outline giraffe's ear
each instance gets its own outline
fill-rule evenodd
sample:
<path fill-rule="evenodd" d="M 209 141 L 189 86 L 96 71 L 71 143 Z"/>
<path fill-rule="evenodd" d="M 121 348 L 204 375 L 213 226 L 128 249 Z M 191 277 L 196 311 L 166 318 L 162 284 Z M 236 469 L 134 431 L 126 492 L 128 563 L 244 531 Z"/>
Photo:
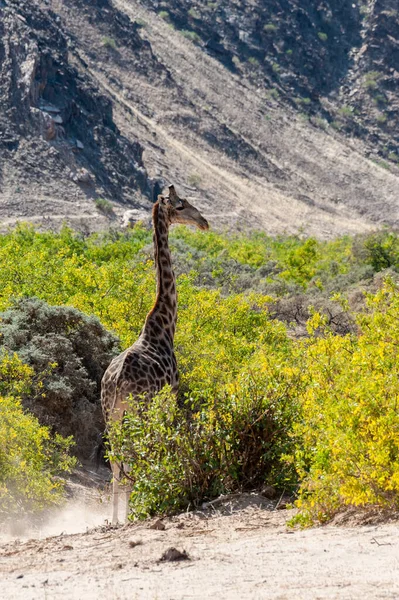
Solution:
<path fill-rule="evenodd" d="M 162 195 L 158 195 L 158 202 L 161 204 L 167 204 L 167 198 L 166 198 Z"/>

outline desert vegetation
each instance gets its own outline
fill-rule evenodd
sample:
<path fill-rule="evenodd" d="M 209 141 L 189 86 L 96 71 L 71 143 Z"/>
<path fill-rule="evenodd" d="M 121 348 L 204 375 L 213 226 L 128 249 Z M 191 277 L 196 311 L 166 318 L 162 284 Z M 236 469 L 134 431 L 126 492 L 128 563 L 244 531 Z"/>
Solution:
<path fill-rule="evenodd" d="M 222 493 L 259 489 L 266 485 L 291 495 L 300 509 L 297 522 L 307 524 L 327 520 L 345 505 L 376 506 L 391 510 L 399 505 L 398 333 L 399 297 L 395 276 L 399 267 L 399 237 L 390 231 L 326 241 L 298 236 L 270 237 L 262 233 L 228 235 L 175 228 L 170 239 L 178 276 L 179 310 L 176 349 L 182 379 L 177 400 L 166 389 L 150 403 L 132 401 L 130 415 L 111 431 L 114 455 L 131 463 L 134 486 L 130 502 L 133 517 L 171 512 L 195 506 Z M 26 225 L 0 236 L 1 323 L 0 408 L 3 416 L 0 428 L 0 513 L 13 503 L 33 510 L 62 497 L 62 473 L 73 466 L 72 452 L 90 452 L 95 438 L 84 428 L 98 421 L 98 382 L 111 357 L 137 337 L 155 295 L 151 233 L 139 225 L 127 233 L 110 232 L 86 237 L 64 228 L 59 234 L 38 232 Z"/>
<path fill-rule="evenodd" d="M 57 434 L 51 434 L 49 428 L 41 425 L 35 416 L 22 408 L 20 395 L 29 395 L 33 398 L 42 395 L 41 381 L 34 378 L 34 370 L 22 362 L 17 355 L 2 351 L 0 361 L 0 521 L 4 522 L 22 513 L 32 513 L 60 501 L 63 495 L 63 480 L 58 476 L 70 472 L 76 462 L 69 452 L 73 442 L 73 438 L 63 438 Z"/>
<path fill-rule="evenodd" d="M 76 454 L 86 459 L 104 428 L 101 412 L 98 402 L 102 374 L 118 350 L 118 339 L 107 331 L 96 318 L 88 316 L 69 306 L 50 306 L 43 300 L 36 298 L 20 298 L 12 302 L 9 309 L 0 314 L 0 333 L 3 349 L 10 353 L 16 353 L 25 364 L 32 368 L 36 380 L 40 381 L 40 393 L 31 398 L 30 393 L 21 393 L 22 405 L 28 409 L 45 425 L 65 436 L 73 436 Z"/>

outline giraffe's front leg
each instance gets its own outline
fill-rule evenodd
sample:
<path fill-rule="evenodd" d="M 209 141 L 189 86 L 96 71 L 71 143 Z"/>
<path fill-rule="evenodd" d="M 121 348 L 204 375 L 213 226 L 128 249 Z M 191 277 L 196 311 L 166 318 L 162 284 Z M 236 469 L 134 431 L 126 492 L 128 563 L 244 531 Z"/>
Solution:
<path fill-rule="evenodd" d="M 119 465 L 115 463 L 111 463 L 112 473 L 113 473 L 112 488 L 112 501 L 113 505 L 112 518 L 112 526 L 116 526 L 118 523 L 119 494 L 119 483 L 121 475 L 121 469 Z"/>
<path fill-rule="evenodd" d="M 124 464 L 123 465 L 121 470 L 122 476 L 125 479 L 124 484 L 125 508 L 125 522 L 128 522 L 128 518 L 130 513 L 130 498 L 133 488 L 133 483 L 130 477 L 129 472 L 130 471 L 128 465 Z"/>
<path fill-rule="evenodd" d="M 128 484 L 126 487 L 125 492 L 125 502 L 126 500 L 125 509 L 125 522 L 128 522 L 128 518 L 130 513 L 130 504 L 129 504 L 131 492 L 132 492 L 132 485 Z"/>

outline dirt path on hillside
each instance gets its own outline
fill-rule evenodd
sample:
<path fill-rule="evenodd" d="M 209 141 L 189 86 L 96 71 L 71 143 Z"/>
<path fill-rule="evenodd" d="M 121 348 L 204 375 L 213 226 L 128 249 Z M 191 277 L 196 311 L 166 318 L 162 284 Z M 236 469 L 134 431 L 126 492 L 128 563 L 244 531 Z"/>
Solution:
<path fill-rule="evenodd" d="M 238 507 L 229 501 L 212 516 L 189 513 L 165 520 L 160 525 L 154 520 L 111 529 L 107 524 L 75 535 L 61 535 L 24 541 L 14 540 L 0 545 L 0 598 L 13 600 L 60 599 L 138 599 L 179 600 L 216 598 L 221 599 L 351 599 L 399 598 L 399 547 L 398 528 L 396 523 L 351 527 L 330 526 L 303 531 L 291 531 L 285 526 L 291 511 L 268 509 L 263 498 L 248 495 Z M 69 511 L 69 521 L 82 528 L 85 519 L 82 505 L 75 504 Z M 183 560 L 161 560 L 172 547 L 181 553 Z M 59 519 L 58 534 L 65 528 L 65 521 Z M 57 531 L 57 519 L 53 520 L 52 529 Z M 103 506 L 103 514 L 109 509 Z"/>

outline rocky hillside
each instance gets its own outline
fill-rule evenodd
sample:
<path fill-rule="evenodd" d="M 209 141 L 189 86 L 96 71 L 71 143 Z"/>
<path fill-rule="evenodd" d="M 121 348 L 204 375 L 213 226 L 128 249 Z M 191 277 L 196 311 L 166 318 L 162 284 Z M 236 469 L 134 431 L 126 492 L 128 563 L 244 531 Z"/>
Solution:
<path fill-rule="evenodd" d="M 23 218 L 54 227 L 65 218 L 79 228 L 97 229 L 118 221 L 126 208 L 135 208 L 134 217 L 144 215 L 164 183 L 174 181 L 181 192 L 192 196 L 214 225 L 238 228 L 256 227 L 272 232 L 299 230 L 325 237 L 344 232 L 366 231 L 382 224 L 396 225 L 399 205 L 398 90 L 399 17 L 393 0 L 250 0 L 205 2 L 138 0 L 0 0 L 0 219 L 4 225 Z"/>
<path fill-rule="evenodd" d="M 128 139 L 119 130 L 114 121 L 112 101 L 99 90 L 85 63 L 75 51 L 73 40 L 54 11 L 40 9 L 36 2 L 7 0 L 1 4 L 0 35 L 0 149 L 3 160 L 1 179 L 2 200 L 0 214 L 5 221 L 14 215 L 30 218 L 47 217 L 52 219 L 77 218 L 82 221 L 89 220 L 92 210 L 90 199 L 111 196 L 123 203 L 137 201 L 144 195 L 151 199 L 154 183 L 149 178 L 142 161 L 143 146 L 132 136 Z M 111 26 L 118 37 L 128 39 L 131 47 L 142 54 L 143 62 L 150 69 L 157 66 L 148 43 L 141 40 L 129 19 L 111 19 Z"/>
<path fill-rule="evenodd" d="M 341 117 L 341 123 L 353 134 L 367 140 L 371 153 L 393 163 L 399 163 L 399 6 L 395 0 L 376 0 L 372 2 L 364 2 L 360 7 L 360 14 L 362 18 L 361 44 L 352 49 L 352 58 L 351 67 L 341 85 L 334 113 Z"/>
<path fill-rule="evenodd" d="M 399 10 L 395 0 L 363 0 L 356 2 L 345 0 L 328 0 L 324 2 L 288 0 L 274 0 L 199 2 L 194 5 L 187 0 L 160 2 L 156 0 L 142 0 L 145 4 L 153 9 L 186 37 L 197 43 L 231 70 L 267 88 L 273 97 L 280 98 L 311 117 L 314 125 L 325 128 L 329 125 L 367 140 L 376 152 L 394 162 L 399 162 L 398 146 L 399 124 L 398 120 L 399 44 Z"/>

